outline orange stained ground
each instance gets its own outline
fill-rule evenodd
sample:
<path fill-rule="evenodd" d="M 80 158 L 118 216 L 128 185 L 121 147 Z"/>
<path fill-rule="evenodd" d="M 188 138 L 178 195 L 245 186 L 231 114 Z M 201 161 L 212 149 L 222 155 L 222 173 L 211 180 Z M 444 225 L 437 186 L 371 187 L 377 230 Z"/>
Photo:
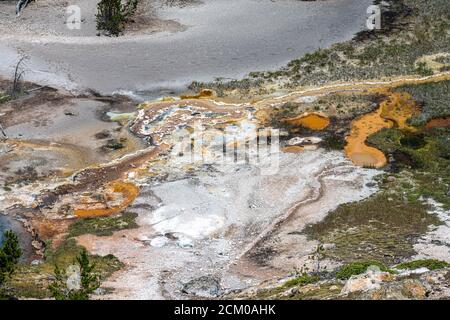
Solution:
<path fill-rule="evenodd" d="M 393 122 L 382 118 L 381 113 L 382 109 L 381 106 L 378 110 L 363 116 L 353 121 L 350 135 L 346 138 L 347 142 L 345 149 L 346 155 L 352 160 L 354 164 L 361 166 L 368 166 L 377 168 L 382 167 L 388 162 L 384 154 L 379 150 L 365 144 L 367 137 L 374 133 L 375 133 L 384 128 L 389 128 L 393 126 Z"/>
<path fill-rule="evenodd" d="M 426 126 L 427 129 L 438 127 L 445 127 L 450 125 L 450 117 L 445 117 L 447 118 L 439 118 L 433 119 L 428 122 Z"/>
<path fill-rule="evenodd" d="M 298 153 L 304 151 L 304 147 L 300 146 L 287 146 L 283 148 L 282 147 L 282 152 L 289 153 Z"/>
<path fill-rule="evenodd" d="M 370 135 L 375 133 L 384 128 L 389 128 L 395 125 L 401 129 L 416 131 L 417 129 L 407 124 L 407 120 L 416 114 L 420 112 L 420 108 L 408 93 L 390 92 L 382 89 L 382 93 L 389 94 L 388 98 L 380 104 L 380 106 L 376 111 L 363 116 L 353 121 L 350 135 L 346 138 L 347 142 L 345 149 L 346 154 L 356 165 L 373 167 L 378 168 L 383 167 L 387 162 L 385 155 L 379 150 L 373 147 L 366 145 L 365 141 Z"/>
<path fill-rule="evenodd" d="M 290 125 L 298 126 L 302 126 L 312 130 L 322 130 L 326 128 L 330 123 L 330 122 L 329 118 L 323 115 L 315 113 L 311 113 L 309 114 L 303 115 L 296 117 L 283 120 Z"/>
<path fill-rule="evenodd" d="M 139 188 L 133 184 L 119 181 L 115 181 L 111 183 L 112 191 L 115 193 L 121 193 L 124 199 L 120 205 L 114 206 L 109 208 L 93 209 L 85 208 L 87 209 L 75 209 L 75 215 L 80 218 L 102 216 L 106 216 L 114 214 L 119 212 L 129 206 L 135 199 L 139 193 Z"/>

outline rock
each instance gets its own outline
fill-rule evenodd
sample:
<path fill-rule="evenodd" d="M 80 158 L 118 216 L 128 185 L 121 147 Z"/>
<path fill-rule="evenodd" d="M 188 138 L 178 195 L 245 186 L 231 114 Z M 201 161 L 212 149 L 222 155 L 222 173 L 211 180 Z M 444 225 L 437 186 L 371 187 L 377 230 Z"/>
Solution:
<path fill-rule="evenodd" d="M 5 154 L 9 152 L 13 149 L 11 145 L 5 143 L 1 143 L 3 144 L 0 144 L 0 155 Z"/>
<path fill-rule="evenodd" d="M 33 240 L 31 244 L 32 244 L 33 248 L 35 248 L 37 250 L 42 250 L 43 248 L 43 244 L 42 242 L 37 240 Z"/>
<path fill-rule="evenodd" d="M 326 243 L 322 245 L 323 249 L 327 250 L 334 249 L 336 246 L 336 244 L 332 243 Z"/>
<path fill-rule="evenodd" d="M 159 248 L 163 247 L 168 243 L 169 239 L 167 237 L 163 236 L 158 236 L 160 237 L 156 237 L 151 240 L 150 243 L 151 246 Z"/>
<path fill-rule="evenodd" d="M 50 207 L 58 200 L 58 196 L 53 192 L 49 191 L 46 191 L 42 193 L 42 194 L 36 201 L 35 205 L 36 207 L 45 208 Z"/>
<path fill-rule="evenodd" d="M 144 235 L 141 235 L 137 237 L 137 240 L 144 242 L 147 242 L 152 240 L 148 237 L 149 236 Z"/>
<path fill-rule="evenodd" d="M 351 276 L 349 280 L 345 284 L 341 291 L 341 295 L 346 295 L 350 293 L 361 291 L 365 292 L 366 291 L 377 290 L 381 288 L 381 283 L 385 281 L 389 281 L 393 278 L 391 274 L 387 272 L 381 272 L 378 266 L 369 266 L 365 274 Z"/>
<path fill-rule="evenodd" d="M 304 97 L 299 97 L 297 100 L 297 102 L 304 103 L 311 103 L 316 101 L 317 100 L 317 96 L 302 96 Z"/>
<path fill-rule="evenodd" d="M 413 279 L 406 279 L 408 280 L 404 281 L 402 290 L 403 294 L 409 298 L 416 299 L 421 299 L 425 298 L 426 294 L 426 289 L 420 282 L 420 281 Z"/>
<path fill-rule="evenodd" d="M 340 288 L 336 285 L 331 285 L 333 286 L 330 286 L 329 290 L 332 291 L 338 291 L 339 289 Z"/>
<path fill-rule="evenodd" d="M 104 295 L 106 292 L 106 290 L 102 288 L 97 288 L 94 292 L 95 295 Z"/>
<path fill-rule="evenodd" d="M 180 236 L 177 243 L 181 248 L 192 248 L 194 247 L 193 240 L 187 237 L 183 236 Z"/>
<path fill-rule="evenodd" d="M 421 283 L 423 283 L 427 291 L 426 297 L 433 299 L 445 299 L 447 300 L 450 295 L 450 269 L 446 268 L 447 269 L 435 270 L 421 275 L 420 278 Z"/>
<path fill-rule="evenodd" d="M 44 262 L 41 260 L 35 259 L 37 260 L 33 260 L 31 263 L 31 265 L 36 266 L 40 265 Z"/>
<path fill-rule="evenodd" d="M 299 137 L 295 137 L 291 139 L 287 142 L 288 145 L 293 146 L 301 144 L 303 140 L 304 139 Z"/>
<path fill-rule="evenodd" d="M 321 138 L 312 136 L 313 137 L 295 137 L 289 140 L 287 143 L 289 146 L 293 146 L 307 144 L 317 144 L 321 142 L 322 140 Z"/>
<path fill-rule="evenodd" d="M 398 270 L 401 271 L 400 274 L 402 276 L 408 276 L 412 274 L 422 274 L 430 271 L 430 270 L 424 267 L 413 270 Z"/>
<path fill-rule="evenodd" d="M 81 277 L 80 270 L 79 266 L 73 265 L 71 265 L 66 269 L 67 279 L 66 283 L 69 290 L 77 290 L 81 288 Z"/>
<path fill-rule="evenodd" d="M 299 291 L 299 288 L 295 287 L 294 287 L 292 288 L 291 288 L 283 293 L 282 292 L 282 296 L 287 297 L 292 297 L 296 295 Z"/>
<path fill-rule="evenodd" d="M 320 285 L 318 284 L 308 284 L 299 288 L 299 292 L 303 293 L 307 293 L 313 291 L 319 290 L 320 289 Z"/>
<path fill-rule="evenodd" d="M 393 176 L 388 176 L 387 179 L 388 182 L 392 182 L 396 181 L 396 178 Z"/>
<path fill-rule="evenodd" d="M 209 276 L 202 276 L 198 278 L 192 280 L 187 283 L 183 286 L 182 292 L 186 294 L 193 295 L 201 297 L 218 297 L 220 290 L 220 283 L 215 277 L 207 275 Z"/>

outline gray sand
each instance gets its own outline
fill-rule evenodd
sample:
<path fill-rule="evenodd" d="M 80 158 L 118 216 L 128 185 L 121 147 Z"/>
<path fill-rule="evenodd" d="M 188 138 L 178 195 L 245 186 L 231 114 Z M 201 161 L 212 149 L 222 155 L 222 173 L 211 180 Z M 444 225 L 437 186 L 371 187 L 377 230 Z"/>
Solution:
<path fill-rule="evenodd" d="M 26 32 L 21 36 L 4 34 L 0 46 L 1 58 L 5 63 L 0 64 L 0 74 L 10 75 L 14 57 L 4 47 L 16 47 L 30 57 L 28 64 L 30 70 L 28 77 L 70 88 L 86 89 L 91 88 L 106 94 L 120 90 L 139 92 L 144 95 L 150 95 L 149 91 L 164 89 L 177 90 L 194 80 L 208 81 L 218 77 L 239 78 L 252 71 L 273 69 L 282 66 L 290 60 L 321 47 L 326 47 L 334 43 L 349 39 L 365 25 L 367 7 L 371 4 L 372 0 L 337 0 L 310 2 L 287 0 L 274 1 L 266 0 L 205 0 L 203 4 L 179 8 L 158 7 L 157 14 L 162 21 L 175 21 L 186 27 L 184 31 L 130 34 L 117 38 L 89 36 L 90 28 L 81 35 L 79 31 L 70 37 L 65 30 L 62 37 L 50 33 L 31 36 Z M 53 19 L 65 19 L 62 15 Z"/>

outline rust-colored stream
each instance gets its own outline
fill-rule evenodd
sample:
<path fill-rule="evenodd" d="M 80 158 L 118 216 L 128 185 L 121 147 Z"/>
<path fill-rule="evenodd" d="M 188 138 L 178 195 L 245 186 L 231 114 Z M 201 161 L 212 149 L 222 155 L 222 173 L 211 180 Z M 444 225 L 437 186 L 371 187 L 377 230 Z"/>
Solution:
<path fill-rule="evenodd" d="M 113 206 L 109 207 L 102 202 L 99 209 L 91 204 L 79 204 L 75 210 L 75 216 L 80 218 L 102 216 L 106 216 L 114 214 L 119 212 L 129 206 L 135 199 L 139 193 L 139 188 L 133 184 L 119 181 L 115 181 L 110 184 L 112 193 L 118 193 L 122 195 L 122 199 L 121 203 Z M 106 196 L 108 197 L 112 196 L 107 194 Z"/>
<path fill-rule="evenodd" d="M 379 93 L 388 94 L 388 98 L 382 102 L 377 110 L 371 113 L 365 115 L 353 121 L 350 135 L 346 138 L 347 142 L 345 149 L 346 155 L 357 165 L 379 168 L 386 165 L 387 160 L 383 152 L 366 144 L 366 139 L 371 135 L 379 131 L 384 128 L 389 128 L 396 126 L 401 129 L 416 131 L 416 129 L 408 124 L 407 120 L 416 114 L 420 112 L 420 110 L 416 103 L 409 94 L 405 93 L 393 92 L 383 90 Z"/>
<path fill-rule="evenodd" d="M 365 142 L 368 136 L 384 128 L 389 128 L 393 126 L 393 122 L 382 118 L 381 115 L 382 109 L 381 107 L 374 112 L 370 113 L 359 118 L 352 122 L 351 134 L 347 138 L 347 143 L 345 150 L 346 155 L 352 160 L 354 164 L 361 166 L 366 166 L 378 168 L 384 166 L 387 162 L 385 155 L 378 149 L 368 146 Z"/>

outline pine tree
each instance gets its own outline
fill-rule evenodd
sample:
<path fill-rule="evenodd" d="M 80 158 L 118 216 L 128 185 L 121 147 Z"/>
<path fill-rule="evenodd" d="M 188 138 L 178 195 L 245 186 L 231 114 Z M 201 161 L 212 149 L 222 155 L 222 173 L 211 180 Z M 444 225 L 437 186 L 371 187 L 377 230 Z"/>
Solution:
<path fill-rule="evenodd" d="M 17 235 L 10 230 L 4 233 L 4 242 L 2 248 L 0 248 L 0 285 L 4 284 L 7 278 L 12 275 L 16 267 L 20 257 L 22 254 L 22 250 L 21 250 Z"/>
<path fill-rule="evenodd" d="M 71 289 L 67 288 L 67 277 L 66 272 L 62 270 L 57 266 L 55 266 L 54 275 L 55 273 L 55 279 L 49 287 L 49 289 L 53 297 L 57 300 L 88 300 L 90 295 L 97 289 L 100 287 L 100 283 L 99 276 L 94 271 L 95 267 L 95 263 L 90 263 L 87 251 L 84 248 L 76 258 L 76 264 L 78 265 L 80 272 L 80 288 L 76 289 Z"/>
<path fill-rule="evenodd" d="M 96 15 L 97 27 L 98 30 L 104 30 L 108 32 L 112 35 L 118 36 L 122 31 L 126 22 L 135 12 L 139 1 L 137 0 L 129 0 L 122 4 L 122 0 L 101 0 L 97 6 L 97 11 L 98 11 Z"/>

